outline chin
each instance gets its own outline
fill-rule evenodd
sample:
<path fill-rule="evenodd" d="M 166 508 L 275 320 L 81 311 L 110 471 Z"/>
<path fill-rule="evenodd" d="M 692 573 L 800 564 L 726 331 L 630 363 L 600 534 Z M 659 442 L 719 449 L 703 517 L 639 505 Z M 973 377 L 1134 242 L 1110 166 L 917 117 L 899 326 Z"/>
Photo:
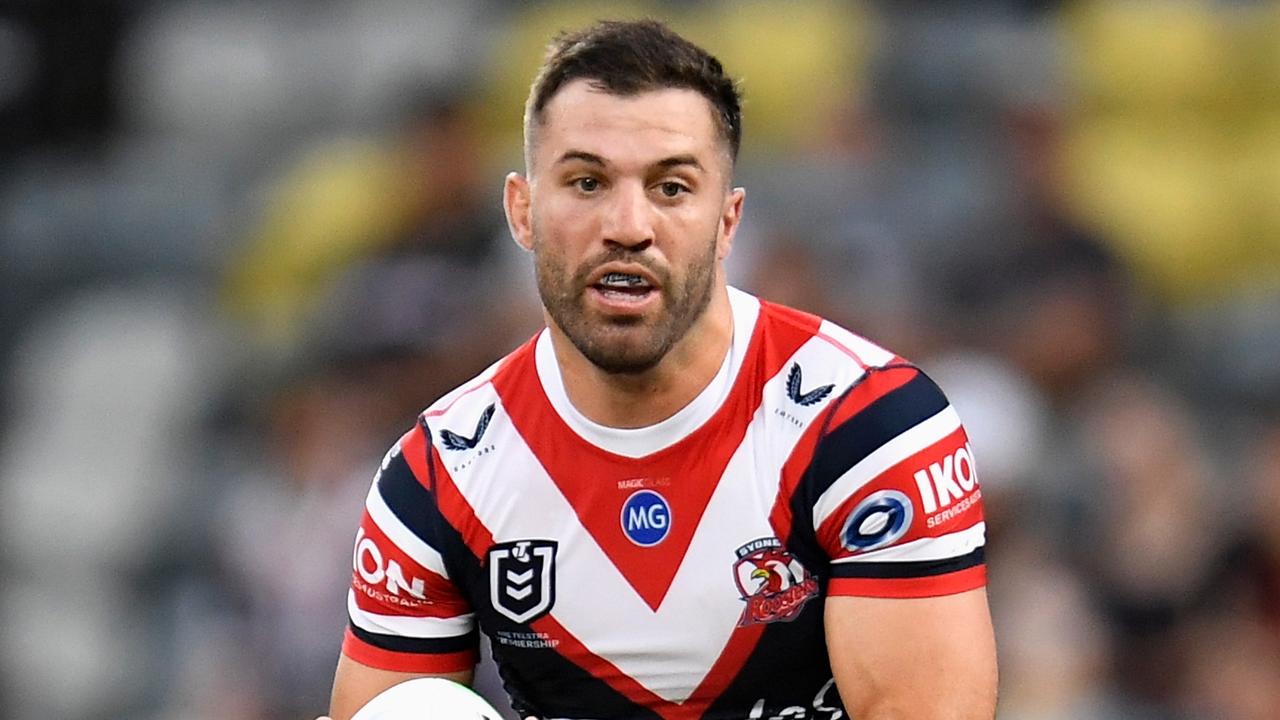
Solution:
<path fill-rule="evenodd" d="M 631 327 L 632 333 L 625 329 L 621 332 L 602 332 L 585 342 L 574 343 L 586 358 L 606 373 L 620 375 L 635 375 L 644 373 L 656 367 L 666 355 L 670 347 L 657 342 L 645 329 Z M 633 337 L 640 334 L 644 337 Z"/>
<path fill-rule="evenodd" d="M 609 375 L 628 376 L 634 376 L 641 375 L 653 369 L 661 361 L 661 357 L 621 355 L 599 355 L 594 357 L 588 356 L 589 360 L 601 370 Z"/>

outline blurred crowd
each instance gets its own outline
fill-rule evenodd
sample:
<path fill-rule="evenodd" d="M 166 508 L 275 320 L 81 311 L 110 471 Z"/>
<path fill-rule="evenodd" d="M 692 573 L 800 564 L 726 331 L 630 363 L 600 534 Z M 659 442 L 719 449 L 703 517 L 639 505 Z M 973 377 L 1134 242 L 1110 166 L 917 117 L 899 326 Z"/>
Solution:
<path fill-rule="evenodd" d="M 988 501 L 990 592 L 1001 655 L 1001 720 L 1273 720 L 1280 717 L 1280 3 L 1243 0 L 896 2 L 517 3 L 513 2 L 11 0 L 0 5 L 0 639 L 0 705 L 12 719 L 307 720 L 324 710 L 343 628 L 353 532 L 378 459 L 430 401 L 528 338 L 542 323 L 529 262 L 507 238 L 499 201 L 502 174 L 519 167 L 522 98 L 550 33 L 604 16 L 659 16 L 721 57 L 746 94 L 744 144 L 736 181 L 748 189 L 746 219 L 729 266 L 734 285 L 824 315 L 913 359 L 943 385 L 969 427 Z"/>

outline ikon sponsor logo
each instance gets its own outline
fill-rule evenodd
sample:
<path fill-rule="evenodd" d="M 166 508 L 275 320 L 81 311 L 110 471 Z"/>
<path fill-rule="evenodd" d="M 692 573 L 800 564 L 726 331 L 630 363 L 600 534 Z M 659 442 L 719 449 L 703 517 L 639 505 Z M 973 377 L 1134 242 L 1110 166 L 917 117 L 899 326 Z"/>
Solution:
<path fill-rule="evenodd" d="M 932 463 L 926 468 L 914 472 L 914 477 L 926 515 L 932 515 L 940 510 L 948 508 L 953 502 L 966 500 L 966 496 L 974 490 L 977 485 L 977 479 L 971 446 L 967 443 L 939 461 Z M 969 499 L 964 505 L 971 505 L 973 501 Z"/>
<path fill-rule="evenodd" d="M 353 571 L 362 582 L 360 589 L 368 595 L 384 603 L 413 607 L 419 606 L 427 602 L 424 578 L 408 577 L 397 560 L 385 558 L 384 554 L 374 539 L 368 536 L 363 527 L 358 530 L 353 557 Z"/>

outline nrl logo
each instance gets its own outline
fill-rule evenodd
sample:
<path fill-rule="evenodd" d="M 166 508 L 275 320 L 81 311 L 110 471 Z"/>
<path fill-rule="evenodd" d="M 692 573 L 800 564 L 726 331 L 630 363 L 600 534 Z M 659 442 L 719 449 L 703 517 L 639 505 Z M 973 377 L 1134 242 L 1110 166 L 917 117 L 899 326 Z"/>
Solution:
<path fill-rule="evenodd" d="M 516 623 L 526 623 L 549 612 L 554 604 L 555 588 L 554 562 L 558 544 L 552 540 L 519 540 L 494 544 L 489 550 L 487 558 L 491 604 L 496 611 Z"/>
<path fill-rule="evenodd" d="M 746 605 L 738 626 L 794 620 L 807 602 L 818 594 L 818 584 L 798 560 L 783 548 L 780 541 L 775 538 L 760 538 L 741 547 L 736 551 L 738 558 L 734 566 L 735 582 Z"/>

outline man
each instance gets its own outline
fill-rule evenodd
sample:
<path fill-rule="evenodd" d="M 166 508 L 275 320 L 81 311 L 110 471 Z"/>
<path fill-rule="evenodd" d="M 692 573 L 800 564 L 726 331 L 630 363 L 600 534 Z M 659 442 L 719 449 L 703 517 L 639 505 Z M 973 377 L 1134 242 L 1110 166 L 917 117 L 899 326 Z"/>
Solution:
<path fill-rule="evenodd" d="M 607 22 L 557 39 L 533 85 L 525 120 L 527 176 L 508 175 L 503 201 L 512 234 L 532 254 L 548 327 L 531 341 L 430 407 L 385 458 L 369 495 L 355 550 L 349 627 L 335 680 L 332 716 L 344 720 L 375 694 L 399 681 L 429 674 L 469 682 L 476 658 L 477 626 L 487 634 L 514 707 L 523 716 L 558 718 L 987 718 L 994 715 L 995 651 L 985 594 L 981 497 L 963 427 L 937 387 L 908 362 L 828 322 L 727 288 L 723 268 L 741 218 L 744 192 L 729 185 L 741 134 L 738 95 L 716 60 L 656 22 Z"/>

